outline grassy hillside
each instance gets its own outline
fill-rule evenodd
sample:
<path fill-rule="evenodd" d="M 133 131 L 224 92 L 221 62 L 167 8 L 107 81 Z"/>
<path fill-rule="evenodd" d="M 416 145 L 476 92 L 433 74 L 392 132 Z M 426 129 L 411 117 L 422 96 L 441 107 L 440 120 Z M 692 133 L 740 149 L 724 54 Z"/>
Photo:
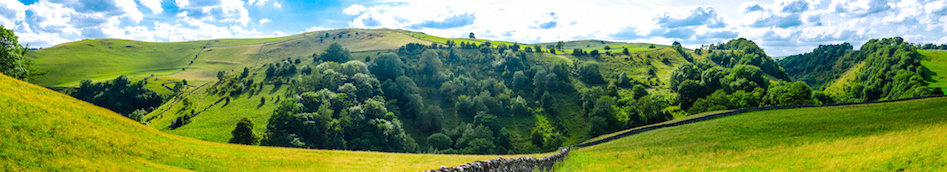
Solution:
<path fill-rule="evenodd" d="M 642 170 L 679 171 L 758 171 L 765 170 L 812 171 L 941 171 L 947 169 L 947 160 L 943 159 L 947 152 L 947 140 L 941 135 L 947 131 L 947 116 L 943 113 L 947 108 L 947 98 L 931 98 L 919 100 L 848 106 L 791 109 L 753 112 L 676 127 L 655 130 L 594 146 L 573 150 L 569 159 L 559 167 L 564 171 L 638 171 Z"/>
<path fill-rule="evenodd" d="M 240 69 L 244 67 L 259 67 L 260 65 L 289 58 L 309 59 L 313 54 L 320 54 L 330 43 L 337 42 L 354 52 L 381 51 L 397 48 L 408 43 L 430 44 L 431 42 L 414 38 L 399 30 L 377 29 L 372 30 L 356 29 L 338 29 L 325 31 L 310 32 L 285 37 L 250 39 L 220 39 L 188 42 L 158 43 L 111 39 L 86 40 L 62 44 L 49 48 L 30 52 L 28 57 L 36 63 L 36 69 L 50 71 L 46 76 L 38 77 L 34 83 L 42 85 L 59 86 L 77 86 L 82 79 L 90 79 L 96 82 L 113 79 L 121 75 L 132 77 L 149 77 L 153 75 L 167 79 L 180 80 L 184 79 L 199 84 L 214 81 L 217 71 Z M 354 56 L 360 59 L 365 56 Z"/>
<path fill-rule="evenodd" d="M 518 157 L 524 155 L 494 156 L 469 156 L 389 153 L 298 149 L 237 145 L 209 142 L 168 134 L 149 128 L 110 111 L 47 89 L 0 75 L 0 108 L 0 134 L 3 138 L 0 142 L 0 171 L 184 171 L 188 170 L 207 171 L 235 171 L 244 170 L 265 171 L 411 171 L 433 169 L 443 165 L 451 166 L 473 161 L 491 159 L 499 157 Z"/>
<path fill-rule="evenodd" d="M 930 71 L 935 73 L 929 78 L 927 78 L 930 87 L 935 88 L 939 88 L 943 89 L 947 92 L 947 51 L 933 50 L 917 50 L 922 56 L 921 60 L 921 64 L 929 69 Z"/>
<path fill-rule="evenodd" d="M 29 59 L 34 61 L 37 69 L 50 72 L 47 76 L 37 77 L 35 83 L 42 85 L 69 86 L 76 86 L 82 79 L 105 80 L 112 79 L 121 75 L 134 75 L 169 74 L 186 67 L 189 63 L 208 41 L 199 41 L 168 43 L 157 43 L 112 39 L 95 39 L 61 44 L 53 47 L 35 51 L 28 53 Z"/>
<path fill-rule="evenodd" d="M 597 40 L 579 40 L 577 41 L 564 41 L 563 50 L 570 49 L 581 49 L 589 51 L 594 50 L 598 50 L 604 53 L 604 47 L 609 45 L 611 53 L 621 53 L 624 48 L 628 48 L 630 52 L 639 51 L 645 51 L 658 49 L 671 46 L 666 45 L 646 43 L 636 43 L 616 42 Z M 550 43 L 545 43 L 535 44 L 544 47 L 551 46 L 555 46 L 558 42 L 552 42 Z M 649 48 L 650 45 L 654 45 L 656 48 Z M 567 53 L 571 53 L 571 51 L 566 51 Z"/>

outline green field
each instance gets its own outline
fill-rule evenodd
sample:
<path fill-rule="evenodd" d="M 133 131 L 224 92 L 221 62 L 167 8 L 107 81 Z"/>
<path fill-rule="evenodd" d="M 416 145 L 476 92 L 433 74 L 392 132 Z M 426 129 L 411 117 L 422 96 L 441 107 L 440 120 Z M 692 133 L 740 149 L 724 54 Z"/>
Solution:
<path fill-rule="evenodd" d="M 0 108 L 0 136 L 0 148 L 0 171 L 209 171 L 417 171 L 437 168 L 443 165 L 452 166 L 474 161 L 492 159 L 500 157 L 545 156 L 550 154 L 518 155 L 442 155 L 299 149 L 239 145 L 209 142 L 165 133 L 147 127 L 108 110 L 41 87 L 0 75 Z"/>
<path fill-rule="evenodd" d="M 337 42 L 354 52 L 362 52 L 394 50 L 407 43 L 418 43 L 427 44 L 431 42 L 414 38 L 399 30 L 379 29 L 338 29 L 334 30 L 313 32 L 283 37 L 250 39 L 221 39 L 200 41 L 165 43 L 157 43 L 112 39 L 86 40 L 62 44 L 50 48 L 29 52 L 29 59 L 36 63 L 35 67 L 42 71 L 49 71 L 49 74 L 37 78 L 33 83 L 51 86 L 78 86 L 80 80 L 90 79 L 96 82 L 110 80 L 122 75 L 126 75 L 133 78 L 144 78 L 153 76 L 160 76 L 175 80 L 188 80 L 192 86 L 215 81 L 217 71 L 227 71 L 250 67 L 257 67 L 289 58 L 311 59 L 311 55 L 321 53 L 330 43 Z M 364 59 L 364 56 L 353 56 L 357 59 Z M 327 32 L 331 37 L 326 38 Z"/>
<path fill-rule="evenodd" d="M 38 77 L 33 82 L 40 85 L 61 86 L 77 86 L 82 79 L 91 79 L 97 81 L 110 80 L 122 75 L 160 75 L 169 74 L 186 67 L 195 56 L 208 41 L 199 41 L 168 43 L 157 43 L 112 39 L 96 39 L 67 43 L 28 53 L 28 58 L 36 63 L 35 67 L 40 70 L 50 72 L 45 76 Z"/>
<path fill-rule="evenodd" d="M 926 67 L 931 71 L 935 73 L 932 77 L 927 79 L 930 84 L 929 86 L 933 88 L 940 88 L 945 90 L 943 91 L 947 91 L 947 51 L 931 50 L 917 50 L 922 56 L 921 64 Z"/>
<path fill-rule="evenodd" d="M 580 40 L 578 41 L 564 41 L 563 51 L 570 54 L 572 49 L 582 49 L 588 51 L 594 50 L 598 50 L 602 53 L 604 53 L 604 47 L 609 45 L 611 53 L 622 53 L 624 48 L 628 48 L 630 52 L 642 51 L 646 51 L 659 49 L 670 46 L 665 45 L 645 43 L 636 43 L 616 42 L 597 40 Z M 558 43 L 553 42 L 551 43 L 547 43 L 535 44 L 544 47 L 551 45 L 554 46 Z M 647 48 L 651 45 L 655 45 L 655 48 Z"/>
<path fill-rule="evenodd" d="M 584 148 L 574 149 L 565 163 L 560 164 L 558 168 L 564 171 L 774 171 L 947 171 L 947 144 L 947 138 L 943 137 L 947 130 L 946 97 L 916 100 L 848 106 L 805 108 L 751 112 L 708 121 L 651 131 Z"/>

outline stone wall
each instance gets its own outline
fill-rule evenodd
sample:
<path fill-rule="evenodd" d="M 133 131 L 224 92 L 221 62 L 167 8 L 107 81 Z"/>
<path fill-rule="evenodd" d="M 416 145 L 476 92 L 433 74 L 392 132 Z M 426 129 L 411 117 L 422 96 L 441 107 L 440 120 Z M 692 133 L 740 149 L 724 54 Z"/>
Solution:
<path fill-rule="evenodd" d="M 565 160 L 570 150 L 570 147 L 559 147 L 559 153 L 538 159 L 530 157 L 523 157 L 507 159 L 501 158 L 490 160 L 473 162 L 459 166 L 451 167 L 442 166 L 441 168 L 427 171 L 428 172 L 530 172 L 535 170 L 540 171 L 551 171 L 555 163 Z"/>

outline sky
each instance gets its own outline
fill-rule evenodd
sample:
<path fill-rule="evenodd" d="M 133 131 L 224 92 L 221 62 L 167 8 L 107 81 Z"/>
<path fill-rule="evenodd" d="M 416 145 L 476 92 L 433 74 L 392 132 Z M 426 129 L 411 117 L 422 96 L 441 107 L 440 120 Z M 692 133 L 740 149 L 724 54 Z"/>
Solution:
<path fill-rule="evenodd" d="M 344 28 L 388 28 L 412 30 L 443 37 L 466 37 L 472 32 L 480 39 L 498 40 L 525 43 L 533 43 L 593 39 L 614 41 L 668 44 L 676 40 L 689 48 L 697 48 L 704 44 L 717 43 L 739 37 L 747 38 L 757 43 L 771 56 L 783 56 L 808 52 L 821 44 L 851 43 L 857 48 L 869 39 L 900 36 L 909 42 L 947 44 L 947 0 L 911 0 L 897 1 L 875 0 L 770 0 L 748 1 L 706 0 L 678 0 L 572 1 L 547 0 L 539 1 L 506 1 L 484 0 L 453 1 L 435 0 L 230 0 L 0 0 L 0 25 L 15 32 L 20 42 L 34 48 L 43 47 L 85 39 L 114 38 L 156 42 L 171 42 L 225 38 L 254 38 L 290 35 L 310 31 Z"/>

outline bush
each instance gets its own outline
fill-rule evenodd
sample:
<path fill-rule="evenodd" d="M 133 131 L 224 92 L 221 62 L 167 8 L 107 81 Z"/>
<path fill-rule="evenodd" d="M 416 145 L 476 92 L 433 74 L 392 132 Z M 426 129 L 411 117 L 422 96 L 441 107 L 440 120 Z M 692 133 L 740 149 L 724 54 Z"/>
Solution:
<path fill-rule="evenodd" d="M 259 143 L 260 137 L 253 133 L 254 123 L 248 118 L 244 116 L 237 124 L 235 128 L 232 132 L 232 138 L 227 143 L 232 143 L 250 145 L 255 145 Z"/>
<path fill-rule="evenodd" d="M 449 149 L 453 143 L 453 142 L 450 137 L 442 133 L 436 133 L 429 136 L 427 138 L 427 144 L 432 147 L 438 150 L 442 150 Z"/>

